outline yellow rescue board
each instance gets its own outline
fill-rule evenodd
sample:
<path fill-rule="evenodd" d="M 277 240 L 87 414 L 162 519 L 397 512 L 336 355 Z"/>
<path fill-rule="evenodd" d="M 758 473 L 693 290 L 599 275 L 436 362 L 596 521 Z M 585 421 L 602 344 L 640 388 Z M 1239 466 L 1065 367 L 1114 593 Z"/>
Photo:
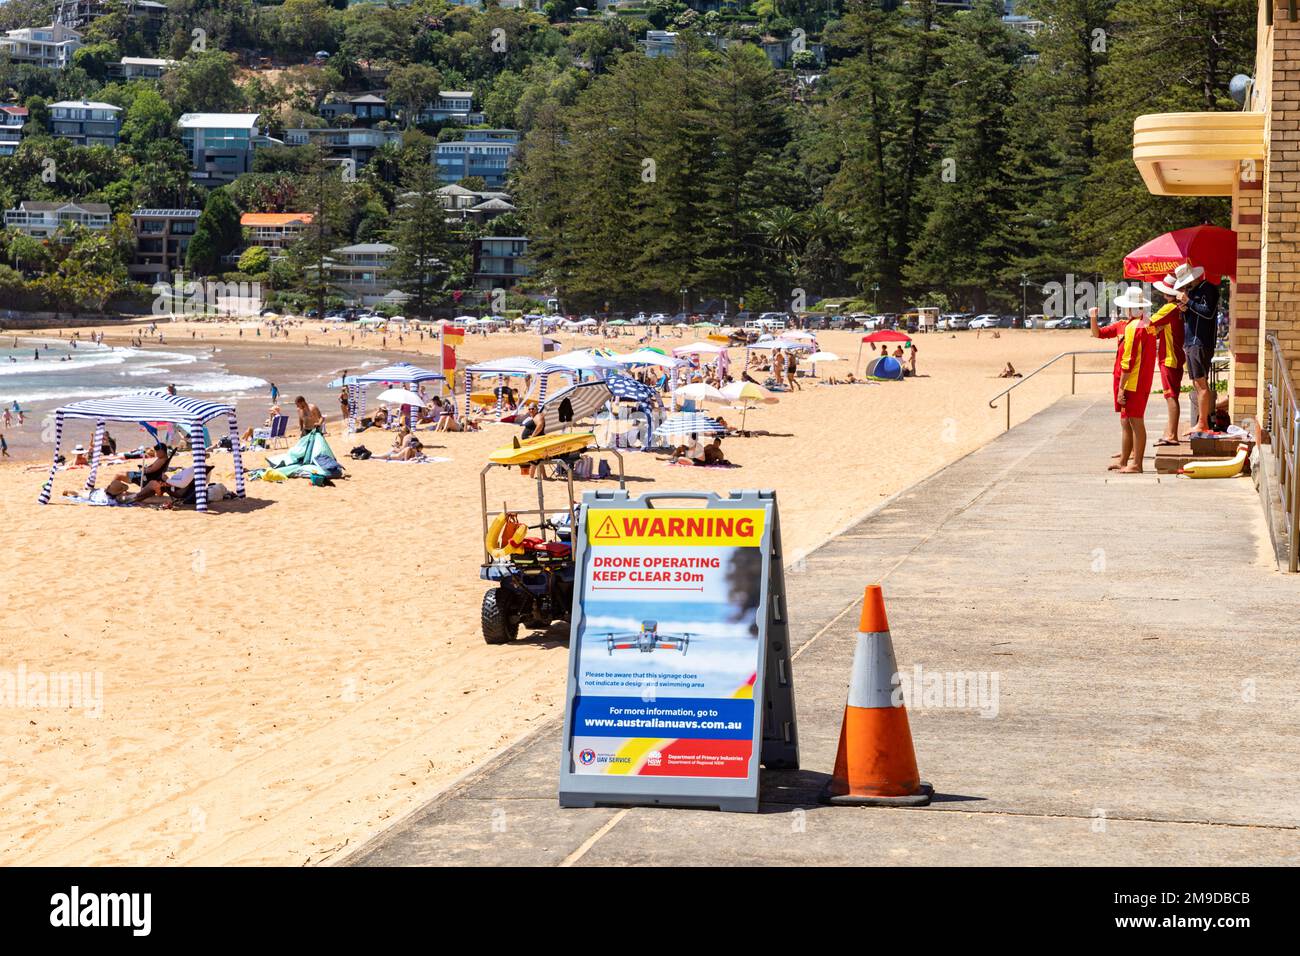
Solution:
<path fill-rule="evenodd" d="M 595 435 L 589 432 L 572 432 L 552 435 L 546 435 L 521 441 L 517 447 L 513 444 L 504 446 L 489 454 L 489 462 L 506 465 L 516 465 L 529 463 L 555 457 L 582 450 L 595 443 Z"/>

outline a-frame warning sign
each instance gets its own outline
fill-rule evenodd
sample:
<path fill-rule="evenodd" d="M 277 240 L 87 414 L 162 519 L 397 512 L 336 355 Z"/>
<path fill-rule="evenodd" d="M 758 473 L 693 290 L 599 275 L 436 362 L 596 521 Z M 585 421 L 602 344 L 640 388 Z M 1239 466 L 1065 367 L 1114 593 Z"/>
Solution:
<path fill-rule="evenodd" d="M 596 539 L 608 541 L 621 539 L 622 536 L 614 522 L 612 515 L 606 515 L 603 522 L 597 528 L 593 536 Z"/>

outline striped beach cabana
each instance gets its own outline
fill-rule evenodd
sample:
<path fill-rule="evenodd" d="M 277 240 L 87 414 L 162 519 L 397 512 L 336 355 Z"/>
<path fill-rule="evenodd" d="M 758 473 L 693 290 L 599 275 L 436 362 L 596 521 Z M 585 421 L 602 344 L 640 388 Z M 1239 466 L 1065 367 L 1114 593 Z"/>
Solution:
<path fill-rule="evenodd" d="M 377 384 L 390 383 L 402 385 L 416 386 L 420 383 L 431 381 L 446 381 L 446 376 L 442 373 L 419 367 L 407 362 L 399 362 L 371 372 L 360 373 L 350 377 L 351 381 L 348 385 L 349 407 L 349 429 L 355 431 L 357 419 L 366 411 L 366 392 L 368 384 Z"/>
<path fill-rule="evenodd" d="M 55 436 L 52 467 L 39 497 L 40 505 L 48 504 L 57 470 L 64 422 L 68 420 L 87 420 L 96 422 L 91 451 L 90 467 L 85 486 L 86 493 L 94 490 L 107 422 L 137 424 L 163 422 L 179 425 L 189 433 L 195 469 L 196 511 L 207 511 L 206 440 L 203 426 L 224 415 L 228 420 L 235 476 L 235 494 L 242 499 L 245 495 L 245 483 L 236 413 L 234 406 L 174 395 L 158 390 L 111 398 L 85 400 L 55 409 Z"/>
<path fill-rule="evenodd" d="M 539 381 L 539 401 L 545 401 L 548 379 L 551 374 L 560 373 L 575 376 L 574 370 L 539 359 L 526 356 L 515 356 L 482 362 L 466 368 L 464 378 L 464 416 L 468 418 L 471 406 L 471 397 L 474 377 L 509 377 L 514 376 L 537 377 Z M 498 394 L 497 413 L 501 411 L 501 399 Z"/>

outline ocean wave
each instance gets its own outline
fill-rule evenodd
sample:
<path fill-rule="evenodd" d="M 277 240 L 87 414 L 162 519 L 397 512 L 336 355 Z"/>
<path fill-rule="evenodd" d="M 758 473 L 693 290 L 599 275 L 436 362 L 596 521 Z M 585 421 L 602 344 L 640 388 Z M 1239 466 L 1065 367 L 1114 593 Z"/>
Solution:
<path fill-rule="evenodd" d="M 27 360 L 18 362 L 0 361 L 0 376 L 8 376 L 26 374 L 48 374 L 72 372 L 94 367 L 125 364 L 129 356 L 119 353 L 100 354 L 83 358 L 74 356 L 70 362 L 52 358 L 44 358 L 38 361 Z"/>

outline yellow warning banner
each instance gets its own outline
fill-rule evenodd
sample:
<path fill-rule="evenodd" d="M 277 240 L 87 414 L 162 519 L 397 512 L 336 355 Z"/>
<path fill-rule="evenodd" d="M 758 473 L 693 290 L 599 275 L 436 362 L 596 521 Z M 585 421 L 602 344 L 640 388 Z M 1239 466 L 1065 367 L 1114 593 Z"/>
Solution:
<path fill-rule="evenodd" d="M 759 547 L 763 537 L 766 512 L 762 509 L 605 509 L 593 508 L 588 511 L 586 523 L 589 544 L 601 546 L 654 546 L 663 547 L 704 546 Z"/>

